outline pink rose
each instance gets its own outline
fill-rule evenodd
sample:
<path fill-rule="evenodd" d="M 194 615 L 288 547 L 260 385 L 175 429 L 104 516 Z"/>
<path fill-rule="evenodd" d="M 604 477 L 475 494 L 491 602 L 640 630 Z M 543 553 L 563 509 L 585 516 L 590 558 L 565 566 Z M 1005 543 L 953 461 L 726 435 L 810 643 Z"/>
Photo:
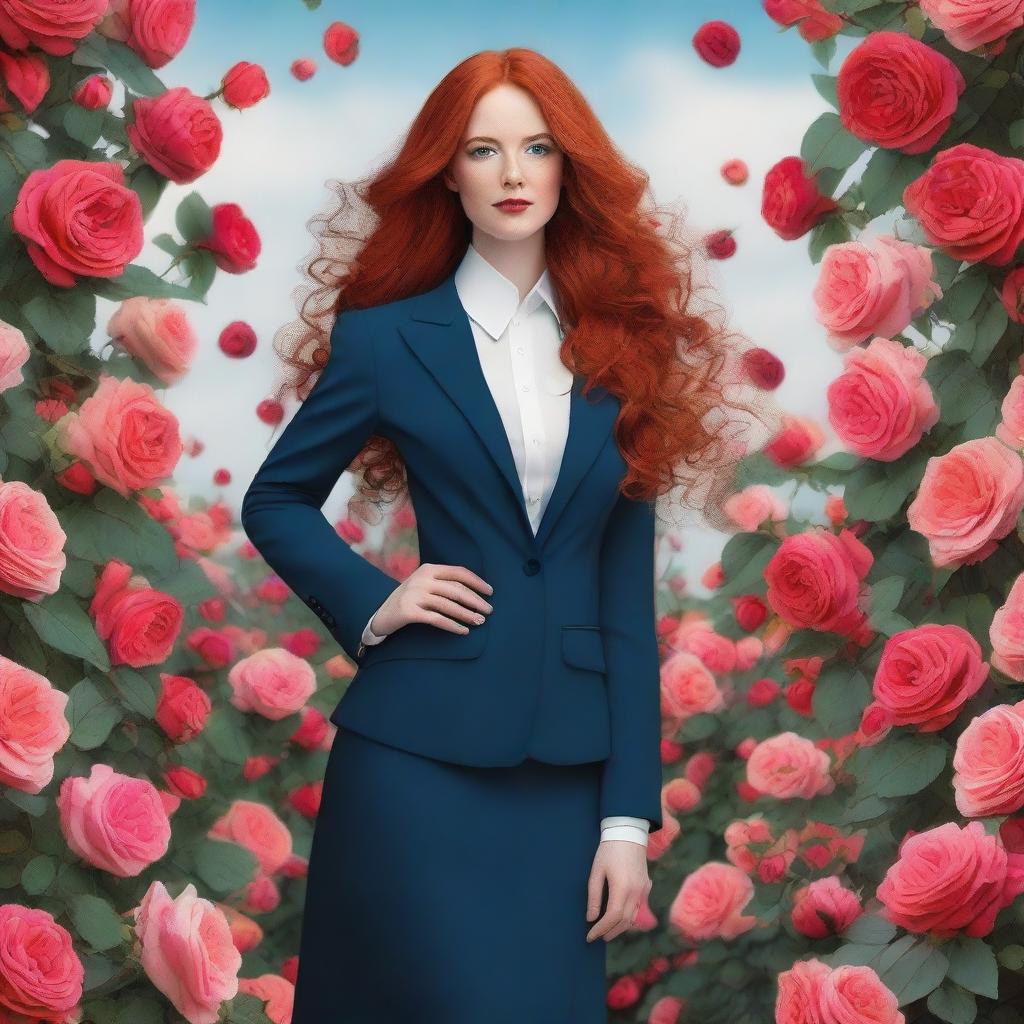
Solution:
<path fill-rule="evenodd" d="M 67 537 L 45 496 L 22 481 L 0 482 L 0 592 L 35 602 L 58 590 L 66 562 L 64 547 Z"/>
<path fill-rule="evenodd" d="M 929 384 L 922 378 L 928 358 L 914 348 L 883 337 L 875 337 L 865 349 L 853 349 L 845 358 L 845 370 L 828 387 L 829 420 L 838 437 L 849 449 L 860 456 L 886 462 L 898 459 L 918 443 L 923 434 L 938 422 L 940 413 Z"/>
<path fill-rule="evenodd" d="M 35 795 L 52 781 L 54 770 L 53 756 L 66 744 L 70 734 L 70 726 L 65 716 L 68 695 L 54 687 L 46 677 L 0 655 L 0 784 Z"/>
<path fill-rule="evenodd" d="M 685 878 L 669 909 L 669 921 L 690 941 L 709 939 L 733 939 L 757 925 L 757 916 L 742 915 L 742 911 L 754 894 L 754 883 L 742 870 L 728 863 L 713 861 L 701 865 Z"/>
<path fill-rule="evenodd" d="M 907 213 L 919 221 L 928 240 L 956 259 L 1004 266 L 1011 262 L 1024 236 L 1024 162 L 969 143 L 961 143 L 937 153 L 926 171 L 905 188 L 903 198 Z"/>
<path fill-rule="evenodd" d="M 942 297 L 942 290 L 933 278 L 931 250 L 884 234 L 876 237 L 829 245 L 822 258 L 818 280 L 812 292 L 817 320 L 828 330 L 827 343 L 836 351 L 847 351 L 874 335 L 890 338 L 900 333 L 936 299 Z"/>
<path fill-rule="evenodd" d="M 823 978 L 818 994 L 818 1000 L 822 1021 L 826 1024 L 904 1024 L 905 1016 L 898 1008 L 899 1004 L 896 995 L 885 986 L 874 969 L 866 965 L 850 965 L 844 964 L 832 970 Z"/>
<path fill-rule="evenodd" d="M 673 637 L 673 641 L 679 650 L 687 651 L 698 656 L 703 663 L 713 672 L 726 673 L 734 671 L 736 663 L 736 646 L 733 640 L 715 631 L 709 624 L 696 624 L 691 627 L 681 627 Z"/>
<path fill-rule="evenodd" d="M 78 276 L 111 278 L 120 276 L 143 248 L 144 240 L 141 202 L 136 192 L 124 184 L 124 171 L 119 163 L 70 159 L 61 159 L 50 168 L 31 171 L 21 186 L 12 215 L 13 229 L 25 239 L 28 254 L 46 280 L 59 287 L 74 287 Z"/>
<path fill-rule="evenodd" d="M 250 851 L 258 861 L 260 870 L 269 876 L 279 871 L 292 854 L 292 838 L 290 830 L 272 809 L 261 803 L 236 798 L 225 813 L 210 827 L 208 834 L 213 837 L 237 843 Z"/>
<path fill-rule="evenodd" d="M 998 705 L 975 717 L 957 739 L 953 763 L 955 773 L 952 780 L 957 808 L 964 817 L 975 817 L 1012 814 L 1024 807 L 1024 700 L 1013 705 Z"/>
<path fill-rule="evenodd" d="M 966 86 L 963 74 L 948 57 L 904 32 L 882 30 L 871 33 L 849 53 L 839 69 L 837 81 L 840 120 L 848 132 L 869 143 L 908 154 L 919 154 L 933 148 L 948 128 Z"/>
<path fill-rule="evenodd" d="M 990 624 L 989 635 L 993 650 L 991 661 L 992 666 L 1009 677 L 1024 683 L 1024 574 L 1020 574 L 1012 585 L 1005 602 L 994 614 Z"/>
<path fill-rule="evenodd" d="M 149 67 L 156 69 L 165 65 L 182 50 L 194 25 L 196 0 L 110 0 L 108 16 L 98 25 L 98 31 L 110 38 L 123 42 L 136 52 Z"/>
<path fill-rule="evenodd" d="M 783 240 L 794 240 L 804 235 L 838 208 L 837 202 L 829 196 L 823 195 L 814 174 L 808 173 L 807 166 L 799 156 L 790 156 L 784 158 L 771 167 L 765 176 L 762 193 L 761 214 L 767 225 Z"/>
<path fill-rule="evenodd" d="M 133 491 L 157 485 L 171 476 L 184 450 L 177 417 L 161 403 L 150 385 L 127 378 L 119 379 L 102 372 L 96 390 L 64 425 L 61 439 L 66 451 L 87 463 L 97 479 L 127 498 Z"/>
<path fill-rule="evenodd" d="M 198 349 L 198 338 L 183 308 L 170 299 L 135 296 L 123 300 L 108 322 L 107 330 L 115 344 L 140 360 L 165 384 L 175 383 L 187 372 Z"/>
<path fill-rule="evenodd" d="M 930 933 L 936 938 L 948 938 L 961 931 L 974 938 L 990 934 L 999 910 L 1010 905 L 1024 890 L 1024 854 L 1008 853 L 996 835 L 987 835 L 981 822 L 973 821 L 962 828 L 953 822 L 906 837 L 900 846 L 898 859 L 888 870 L 876 893 L 884 908 L 881 916 L 913 933 Z"/>
<path fill-rule="evenodd" d="M 109 105 L 113 90 L 111 80 L 104 75 L 98 73 L 90 76 L 79 84 L 73 91 L 72 96 L 73 101 L 84 109 L 89 110 L 104 109 Z"/>
<path fill-rule="evenodd" d="M 310 664 L 281 647 L 263 649 L 240 660 L 229 670 L 228 680 L 233 692 L 231 703 L 242 711 L 254 711 L 272 720 L 279 720 L 299 711 L 316 689 L 315 672 Z"/>
<path fill-rule="evenodd" d="M 0 904 L 0 1019 L 11 1024 L 60 1024 L 81 1019 L 82 1014 L 79 1002 L 83 993 L 84 968 L 74 950 L 71 934 L 46 910 L 29 908 L 13 903 Z"/>
<path fill-rule="evenodd" d="M 685 651 L 670 655 L 663 664 L 661 670 L 662 705 L 665 713 L 675 718 L 683 719 L 699 714 L 721 710 L 724 706 L 724 698 L 712 674 L 697 655 Z"/>
<path fill-rule="evenodd" d="M 261 240 L 255 227 L 236 203 L 219 203 L 212 208 L 212 232 L 209 238 L 195 242 L 195 247 L 208 249 L 212 253 L 216 266 L 229 273 L 242 273 L 254 268 L 261 249 Z"/>
<path fill-rule="evenodd" d="M 1001 422 L 996 426 L 995 433 L 996 437 L 1009 447 L 1019 450 L 1024 449 L 1024 374 L 1018 374 L 1013 380 L 1008 391 L 1001 404 Z"/>
<path fill-rule="evenodd" d="M 920 0 L 919 7 L 937 29 L 942 31 L 953 46 L 962 51 L 972 51 L 986 44 L 1002 39 L 1024 25 L 1024 0 Z"/>
<path fill-rule="evenodd" d="M 0 393 L 23 382 L 24 378 L 21 369 L 30 357 L 30 349 L 23 332 L 19 328 L 0 320 Z"/>
<path fill-rule="evenodd" d="M 759 792 L 780 799 L 809 799 L 818 795 L 826 795 L 834 790 L 834 781 L 829 774 L 830 762 L 829 755 L 810 740 L 791 731 L 787 731 L 757 743 L 746 763 L 746 781 Z"/>
<path fill-rule="evenodd" d="M 4 0 L 0 5 L 0 38 L 10 49 L 23 50 L 33 45 L 53 56 L 63 56 L 71 53 L 79 41 L 89 34 L 106 12 L 108 0 Z"/>
<path fill-rule="evenodd" d="M 264 1012 L 273 1024 L 291 1024 L 294 999 L 295 986 L 292 982 L 277 974 L 265 973 L 254 978 L 239 979 L 239 991 L 253 995 L 264 1002 Z"/>
<path fill-rule="evenodd" d="M 237 109 L 248 109 L 270 94 L 270 85 L 265 71 L 260 65 L 246 61 L 239 61 L 226 72 L 221 81 L 222 96 L 227 104 Z"/>
<path fill-rule="evenodd" d="M 788 515 L 787 503 L 774 494 L 769 486 L 764 484 L 752 484 L 740 491 L 729 496 L 723 504 L 723 510 L 728 518 L 742 531 L 755 532 L 767 519 L 773 523 L 785 521 Z"/>
<path fill-rule="evenodd" d="M 824 442 L 824 434 L 817 422 L 810 418 L 783 412 L 781 416 L 781 427 L 762 449 L 764 455 L 780 466 L 789 468 L 800 465 L 812 458 Z"/>
<path fill-rule="evenodd" d="M 134 121 L 126 125 L 126 133 L 131 143 L 153 168 L 177 184 L 185 184 L 196 180 L 214 164 L 220 152 L 223 136 L 221 122 L 208 101 L 194 94 L 186 86 L 178 86 L 152 97 L 137 97 L 132 102 Z"/>
<path fill-rule="evenodd" d="M 987 436 L 962 442 L 943 455 L 929 458 L 917 495 L 906 510 L 910 527 L 928 540 L 932 562 L 938 567 L 973 564 L 986 558 L 998 547 L 998 541 L 1013 530 L 1024 503 L 1024 466 L 1020 454 L 1008 448 L 993 436 Z"/>
<path fill-rule="evenodd" d="M 777 981 L 777 990 L 775 1008 L 775 1024 L 826 1024 L 821 1012 L 819 1000 L 824 980 L 832 971 L 827 965 L 815 959 L 794 962 L 791 968 L 779 974 Z"/>
<path fill-rule="evenodd" d="M 189 741 L 204 730 L 212 705 L 211 698 L 194 681 L 186 677 L 160 672 L 161 689 L 157 702 L 155 716 L 157 723 L 172 741 L 178 743 Z"/>
<path fill-rule="evenodd" d="M 845 528 L 837 536 L 822 526 L 814 526 L 805 531 L 785 538 L 763 571 L 767 586 L 766 599 L 776 613 L 789 625 L 796 628 L 809 628 L 849 635 L 864 628 L 868 588 L 863 583 L 873 563 L 873 556 L 867 547 Z"/>
<path fill-rule="evenodd" d="M 89 778 L 69 776 L 62 780 L 56 802 L 63 834 L 72 851 L 93 866 L 119 877 L 134 877 L 164 856 L 170 843 L 171 825 L 159 792 L 149 780 L 121 774 L 105 763 L 92 763 Z"/>
<path fill-rule="evenodd" d="M 190 1024 L 216 1024 L 222 1004 L 237 994 L 241 954 L 233 943 L 230 928 L 223 912 L 211 902 L 198 896 L 195 885 L 190 881 L 176 898 L 171 898 L 162 882 L 153 880 L 138 907 L 134 908 L 135 930 L 141 945 L 141 964 L 148 978 Z"/>
<path fill-rule="evenodd" d="M 135 576 L 127 563 L 114 559 L 104 566 L 89 606 L 89 613 L 94 617 L 97 634 L 106 644 L 112 664 L 125 664 L 135 667 L 160 664 L 170 656 L 184 620 L 184 609 L 178 598 L 150 587 L 144 577 Z"/>
<path fill-rule="evenodd" d="M 862 907 L 856 893 L 843 887 L 838 874 L 816 879 L 798 889 L 794 894 L 791 922 L 798 933 L 813 939 L 821 939 L 831 935 L 840 935 L 862 914 Z"/>
<path fill-rule="evenodd" d="M 18 100 L 26 112 L 34 112 L 50 88 L 50 78 L 48 66 L 42 58 L 35 54 L 23 54 L 11 55 L 0 51 L 0 74 L 6 87 Z"/>

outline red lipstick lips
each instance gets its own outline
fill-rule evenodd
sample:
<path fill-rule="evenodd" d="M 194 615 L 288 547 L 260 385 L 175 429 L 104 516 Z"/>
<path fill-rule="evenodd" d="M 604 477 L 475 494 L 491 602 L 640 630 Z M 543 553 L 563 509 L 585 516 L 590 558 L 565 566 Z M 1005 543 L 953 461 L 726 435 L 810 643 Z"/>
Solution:
<path fill-rule="evenodd" d="M 529 205 L 533 205 L 529 201 L 521 199 L 507 199 L 493 205 L 497 208 L 506 212 L 519 212 L 526 209 Z"/>

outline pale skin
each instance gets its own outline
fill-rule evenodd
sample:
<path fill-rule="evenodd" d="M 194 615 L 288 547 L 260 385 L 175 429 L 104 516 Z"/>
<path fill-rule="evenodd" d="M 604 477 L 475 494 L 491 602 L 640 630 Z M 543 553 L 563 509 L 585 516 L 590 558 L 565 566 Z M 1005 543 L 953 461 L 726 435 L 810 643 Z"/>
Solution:
<path fill-rule="evenodd" d="M 458 149 L 444 172 L 445 185 L 459 195 L 464 211 L 473 225 L 472 244 L 492 265 L 517 285 L 521 299 L 529 292 L 545 268 L 545 226 L 558 206 L 562 186 L 563 156 L 535 99 L 526 91 L 504 82 L 481 97 L 471 114 Z M 391 593 L 369 623 L 374 633 L 389 634 L 411 622 L 425 623 L 450 632 L 466 634 L 494 609 L 484 596 L 493 593 L 491 585 L 463 565 L 421 564 Z M 587 935 L 588 942 L 602 937 L 607 942 L 629 929 L 652 884 L 648 875 L 646 849 L 640 844 L 624 840 L 606 840 L 599 843 L 589 877 L 586 920 L 596 922 Z M 493 204 L 508 198 L 523 198 L 532 204 L 520 213 L 508 213 Z M 609 890 L 605 913 L 598 919 L 605 882 Z"/>

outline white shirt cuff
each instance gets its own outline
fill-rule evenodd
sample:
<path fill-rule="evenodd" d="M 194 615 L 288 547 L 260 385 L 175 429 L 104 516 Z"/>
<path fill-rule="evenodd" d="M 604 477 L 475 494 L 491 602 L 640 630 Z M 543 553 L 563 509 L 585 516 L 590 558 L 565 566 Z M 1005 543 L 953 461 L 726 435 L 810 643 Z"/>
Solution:
<path fill-rule="evenodd" d="M 644 846 L 648 845 L 650 823 L 648 819 L 629 816 L 618 815 L 601 818 L 601 831 L 600 842 L 612 839 L 631 841 Z"/>
<path fill-rule="evenodd" d="M 373 645 L 381 643 L 386 638 L 387 634 L 381 635 L 375 634 L 370 628 L 370 623 L 376 613 L 376 609 L 371 615 L 363 631 L 361 638 L 362 643 L 369 645 Z"/>

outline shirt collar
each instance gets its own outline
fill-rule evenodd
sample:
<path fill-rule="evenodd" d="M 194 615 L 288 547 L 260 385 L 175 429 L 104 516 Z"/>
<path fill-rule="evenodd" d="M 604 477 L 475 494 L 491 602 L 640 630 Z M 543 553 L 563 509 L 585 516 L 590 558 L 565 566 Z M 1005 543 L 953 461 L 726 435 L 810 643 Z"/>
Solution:
<path fill-rule="evenodd" d="M 455 273 L 455 284 L 459 298 L 468 315 L 482 327 L 495 340 L 499 339 L 520 306 L 518 287 L 489 263 L 470 243 Z M 522 301 L 523 312 L 528 313 L 545 301 L 560 324 L 553 286 L 546 267 L 538 280 Z"/>

